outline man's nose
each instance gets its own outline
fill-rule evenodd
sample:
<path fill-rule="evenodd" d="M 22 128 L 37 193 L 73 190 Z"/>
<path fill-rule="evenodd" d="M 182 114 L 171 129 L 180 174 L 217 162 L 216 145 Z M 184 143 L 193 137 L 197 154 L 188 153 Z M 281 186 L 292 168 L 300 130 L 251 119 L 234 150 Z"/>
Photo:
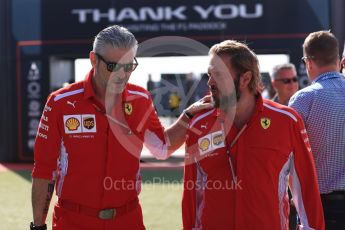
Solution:
<path fill-rule="evenodd" d="M 119 69 L 118 71 L 114 72 L 111 73 L 111 78 L 120 79 L 121 79 L 121 80 L 126 78 L 127 74 L 124 70 L 123 68 Z"/>
<path fill-rule="evenodd" d="M 214 85 L 216 84 L 216 80 L 215 82 L 214 78 L 210 77 L 209 78 L 207 82 L 208 87 L 209 86 Z"/>

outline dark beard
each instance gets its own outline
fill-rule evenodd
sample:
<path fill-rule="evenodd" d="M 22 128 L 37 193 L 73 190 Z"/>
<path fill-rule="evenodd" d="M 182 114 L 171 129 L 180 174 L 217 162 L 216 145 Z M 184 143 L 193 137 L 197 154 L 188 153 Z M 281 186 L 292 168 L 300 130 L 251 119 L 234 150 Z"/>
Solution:
<path fill-rule="evenodd" d="M 227 96 L 223 96 L 223 97 L 219 99 L 213 98 L 215 103 L 215 107 L 218 108 L 220 108 L 225 111 L 226 110 L 230 107 L 232 107 L 236 105 L 236 104 L 239 100 L 241 96 L 241 94 L 239 88 L 240 76 L 238 76 L 234 81 L 235 91 L 231 93 L 231 94 Z"/>

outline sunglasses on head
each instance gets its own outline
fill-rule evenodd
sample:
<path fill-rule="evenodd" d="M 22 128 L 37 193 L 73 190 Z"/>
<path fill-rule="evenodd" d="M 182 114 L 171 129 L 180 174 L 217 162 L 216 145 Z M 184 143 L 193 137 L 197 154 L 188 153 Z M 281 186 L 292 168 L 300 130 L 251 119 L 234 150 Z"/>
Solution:
<path fill-rule="evenodd" d="M 96 53 L 97 57 L 106 64 L 107 70 L 110 72 L 116 72 L 120 70 L 122 67 L 124 70 L 124 72 L 133 72 L 136 68 L 138 65 L 138 63 L 135 57 L 134 58 L 134 63 L 133 63 L 122 64 L 114 62 L 109 62 L 104 59 L 101 55 Z"/>
<path fill-rule="evenodd" d="M 278 79 L 276 79 L 276 81 L 280 81 L 285 84 L 289 84 L 293 82 L 294 83 L 298 81 L 297 77 L 293 77 L 293 78 Z"/>

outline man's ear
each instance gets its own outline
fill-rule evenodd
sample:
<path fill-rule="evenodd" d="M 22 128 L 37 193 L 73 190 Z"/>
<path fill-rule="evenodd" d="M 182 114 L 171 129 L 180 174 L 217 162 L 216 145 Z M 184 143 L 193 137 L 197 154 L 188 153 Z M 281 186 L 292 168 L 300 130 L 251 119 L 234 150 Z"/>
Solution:
<path fill-rule="evenodd" d="M 306 60 L 306 64 L 305 62 L 306 69 L 309 69 L 310 71 L 314 70 L 317 66 L 315 61 L 311 59 L 307 58 Z"/>
<path fill-rule="evenodd" d="M 345 69 L 345 56 L 341 59 L 340 64 L 340 69 Z"/>
<path fill-rule="evenodd" d="M 252 77 L 252 72 L 250 71 L 246 71 L 248 72 L 243 73 L 241 77 L 240 78 L 240 88 L 243 89 L 248 87 L 249 83 L 250 83 L 253 76 Z"/>
<path fill-rule="evenodd" d="M 93 68 L 96 66 L 96 62 L 97 58 L 96 57 L 96 53 L 94 51 L 90 51 L 89 56 L 90 61 Z"/>

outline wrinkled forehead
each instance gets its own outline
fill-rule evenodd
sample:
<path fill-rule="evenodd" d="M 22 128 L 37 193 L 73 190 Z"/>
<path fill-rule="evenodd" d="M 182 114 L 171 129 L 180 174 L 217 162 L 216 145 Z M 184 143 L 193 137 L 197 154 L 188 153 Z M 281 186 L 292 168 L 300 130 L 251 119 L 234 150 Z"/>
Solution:
<path fill-rule="evenodd" d="M 291 68 L 285 68 L 280 70 L 279 69 L 277 76 L 279 77 L 290 76 L 294 75 L 293 76 L 297 75 L 297 73 L 295 69 Z"/>

